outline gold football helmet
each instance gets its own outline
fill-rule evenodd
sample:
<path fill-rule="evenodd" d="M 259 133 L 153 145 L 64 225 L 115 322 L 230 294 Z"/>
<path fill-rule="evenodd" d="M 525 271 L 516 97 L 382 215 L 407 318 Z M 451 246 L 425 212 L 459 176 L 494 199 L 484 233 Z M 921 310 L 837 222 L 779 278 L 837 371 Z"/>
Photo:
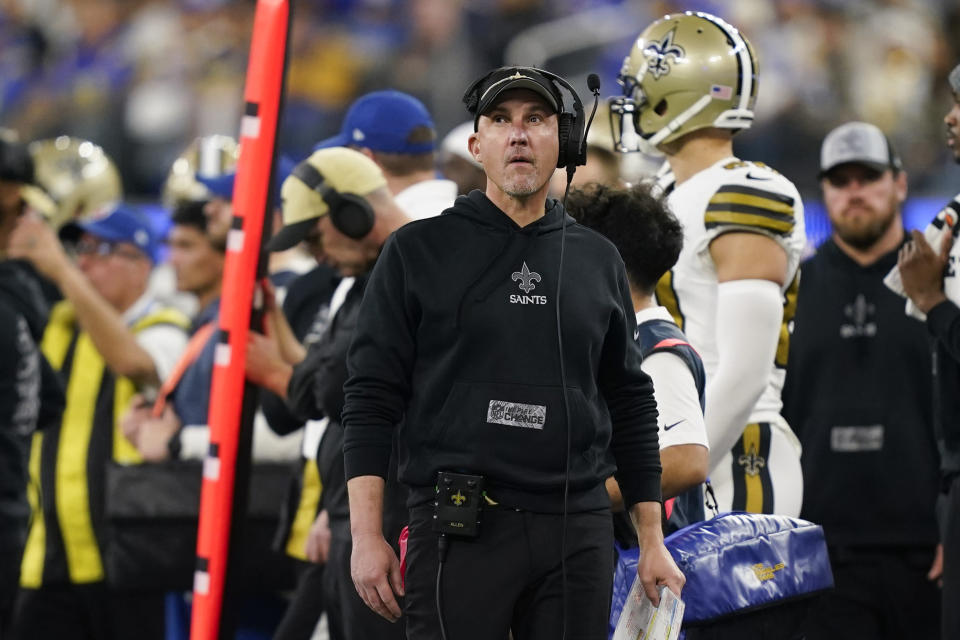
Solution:
<path fill-rule="evenodd" d="M 120 176 L 115 164 L 101 147 L 89 141 L 67 136 L 60 136 L 55 138 L 35 141 L 28 148 L 34 160 L 36 187 L 25 188 L 22 193 L 26 203 L 47 217 L 51 225 L 56 228 L 73 219 L 87 217 L 112 204 L 122 200 L 122 188 Z"/>
<path fill-rule="evenodd" d="M 209 193 L 206 187 L 196 179 L 197 175 L 211 178 L 235 172 L 239 154 L 239 145 L 233 138 L 223 135 L 210 135 L 196 138 L 174 162 L 164 183 L 162 191 L 162 201 L 165 207 L 172 209 L 180 202 L 209 198 Z"/>
<path fill-rule="evenodd" d="M 702 12 L 687 12 L 668 15 L 653 23 L 641 33 L 624 62 L 617 81 L 623 86 L 624 96 L 610 100 L 615 143 L 620 151 L 643 151 L 643 145 L 624 143 L 623 127 L 629 118 L 635 132 L 654 147 L 659 147 L 695 130 L 712 127 L 740 130 L 751 126 L 757 90 L 758 62 L 752 46 L 738 30 L 718 17 Z"/>

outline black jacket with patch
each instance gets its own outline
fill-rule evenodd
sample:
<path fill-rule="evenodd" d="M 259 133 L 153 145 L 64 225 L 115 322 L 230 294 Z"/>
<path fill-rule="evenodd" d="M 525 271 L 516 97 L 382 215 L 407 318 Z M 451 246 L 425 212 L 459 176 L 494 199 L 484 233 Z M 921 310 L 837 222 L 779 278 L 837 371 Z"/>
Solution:
<path fill-rule="evenodd" d="M 388 240 L 369 281 L 349 355 L 343 415 L 346 476 L 386 475 L 393 431 L 399 424 L 400 480 L 411 487 L 411 503 L 432 496 L 438 470 L 483 474 L 491 498 L 505 505 L 543 512 L 562 512 L 568 435 L 565 403 L 569 409 L 569 509 L 576 511 L 609 507 L 603 480 L 614 472 L 605 455 L 609 446 L 619 467 L 617 477 L 627 504 L 660 500 L 660 470 L 655 405 L 650 378 L 640 370 L 641 354 L 633 338 L 635 320 L 622 261 L 612 243 L 568 217 L 558 202 L 548 199 L 545 216 L 521 229 L 482 193 L 474 190 L 438 217 L 407 224 Z M 562 223 L 567 222 L 560 303 L 567 398 L 562 394 L 556 311 Z"/>
<path fill-rule="evenodd" d="M 904 299 L 887 289 L 882 280 L 896 262 L 896 249 L 863 268 L 828 239 L 813 258 L 804 262 L 783 398 L 783 414 L 801 441 L 804 490 L 801 516 L 823 526 L 829 545 L 932 545 L 938 540 L 934 515 L 938 462 L 931 411 L 932 381 L 928 341 L 923 324 L 904 314 Z"/>

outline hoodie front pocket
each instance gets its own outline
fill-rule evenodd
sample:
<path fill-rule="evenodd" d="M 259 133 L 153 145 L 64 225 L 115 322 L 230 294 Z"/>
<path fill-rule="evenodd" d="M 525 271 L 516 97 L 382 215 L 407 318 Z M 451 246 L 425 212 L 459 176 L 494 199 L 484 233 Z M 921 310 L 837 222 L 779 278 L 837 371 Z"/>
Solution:
<path fill-rule="evenodd" d="M 564 474 L 567 445 L 567 424 L 561 387 L 494 383 L 456 382 L 453 387 L 434 426 L 432 437 L 440 450 L 459 455 L 466 465 L 477 471 L 483 470 L 504 480 L 511 479 L 520 481 L 526 473 L 547 474 Z M 587 451 L 595 439 L 600 421 L 598 412 L 589 405 L 579 389 L 569 389 L 571 463 L 576 464 L 584 458 L 576 454 Z"/>

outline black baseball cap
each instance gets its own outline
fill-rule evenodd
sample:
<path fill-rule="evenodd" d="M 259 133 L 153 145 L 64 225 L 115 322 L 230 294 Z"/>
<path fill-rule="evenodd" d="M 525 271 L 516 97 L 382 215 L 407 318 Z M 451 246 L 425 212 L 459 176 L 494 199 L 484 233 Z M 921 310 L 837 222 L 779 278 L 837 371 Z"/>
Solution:
<path fill-rule="evenodd" d="M 540 95 L 555 112 L 562 110 L 562 98 L 554 82 L 537 68 L 512 66 L 496 69 L 471 85 L 464 97 L 467 108 L 474 116 L 474 129 L 477 129 L 479 118 L 495 105 L 500 95 L 507 91 L 515 89 L 529 89 Z"/>

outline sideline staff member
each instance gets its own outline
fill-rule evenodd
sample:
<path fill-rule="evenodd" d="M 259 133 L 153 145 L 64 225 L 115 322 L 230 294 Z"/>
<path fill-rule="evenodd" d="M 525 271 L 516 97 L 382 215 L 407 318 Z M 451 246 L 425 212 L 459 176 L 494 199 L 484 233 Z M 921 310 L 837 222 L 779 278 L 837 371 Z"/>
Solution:
<path fill-rule="evenodd" d="M 663 545 L 660 524 L 660 475 L 655 404 L 650 379 L 640 370 L 640 350 L 632 338 L 635 325 L 623 263 L 612 244 L 568 218 L 560 203 L 545 196 L 559 156 L 558 114 L 564 105 L 554 80 L 532 68 L 496 69 L 478 82 L 465 98 L 476 122 L 468 147 L 487 172 L 486 190 L 461 197 L 441 217 L 415 222 L 397 231 L 386 244 L 368 285 L 348 361 L 350 377 L 345 387 L 344 450 L 353 537 L 352 574 L 359 593 L 368 605 L 389 620 L 401 617 L 396 595 L 403 595 L 398 560 L 381 533 L 383 490 L 394 428 L 399 425 L 400 480 L 411 488 L 405 607 L 408 638 L 440 638 L 437 608 L 438 534 L 432 530 L 434 486 L 441 470 L 484 476 L 487 495 L 477 539 L 450 541 L 440 593 L 448 637 L 459 640 L 505 638 L 510 628 L 518 638 L 558 638 L 565 617 L 569 637 L 598 637 L 605 634 L 611 585 L 612 527 L 604 481 L 613 471 L 604 461 L 609 446 L 618 464 L 617 477 L 637 527 L 643 561 L 638 571 L 646 592 L 658 602 L 655 585 L 666 584 L 679 593 L 685 580 Z M 567 402 L 560 386 L 556 306 L 561 230 L 567 224 L 561 310 Z M 564 551 L 566 580 L 562 580 L 561 547 Z"/>

